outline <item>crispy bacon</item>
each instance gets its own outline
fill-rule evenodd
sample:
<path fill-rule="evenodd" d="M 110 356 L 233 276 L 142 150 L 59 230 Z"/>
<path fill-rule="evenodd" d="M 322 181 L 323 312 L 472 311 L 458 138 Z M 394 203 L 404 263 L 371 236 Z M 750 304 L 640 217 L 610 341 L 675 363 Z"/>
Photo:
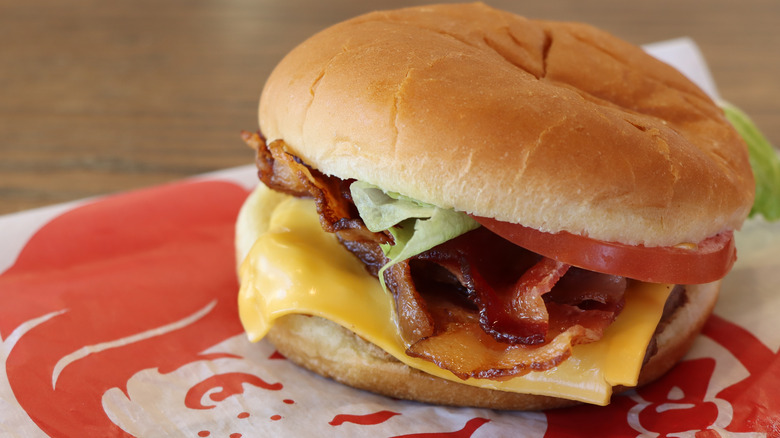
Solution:
<path fill-rule="evenodd" d="M 626 285 L 624 278 L 581 270 L 540 256 L 510 243 L 484 228 L 480 228 L 439 246 L 417 257 L 418 275 L 413 276 L 436 326 L 435 336 L 411 343 L 407 354 L 429 360 L 461 377 L 500 378 L 553 367 L 570 356 L 572 345 L 599 340 L 605 327 L 610 324 L 622 308 L 622 295 Z M 457 296 L 466 296 L 471 305 L 465 305 Z M 576 287 L 584 292 L 577 297 Z"/>
<path fill-rule="evenodd" d="M 256 150 L 256 164 L 259 179 L 270 188 L 290 195 L 299 197 L 310 196 L 308 185 L 303 181 L 299 172 L 301 165 L 293 156 L 284 152 L 283 147 L 283 142 L 279 141 L 266 145 L 265 140 L 259 133 L 251 133 L 244 131 L 241 136 L 249 146 Z"/>
<path fill-rule="evenodd" d="M 374 233 L 368 230 L 360 218 L 351 198 L 349 186 L 353 181 L 325 175 L 305 165 L 301 159 L 287 151 L 287 147 L 283 140 L 277 140 L 267 144 L 260 134 L 243 132 L 242 136 L 245 142 L 257 152 L 256 162 L 259 179 L 270 188 L 296 197 L 313 197 L 319 214 L 321 225 L 325 231 L 338 234 L 339 239 L 353 241 L 369 241 L 379 243 L 393 243 L 392 235 L 388 233 Z"/>
<path fill-rule="evenodd" d="M 551 320 L 565 321 L 585 327 L 587 331 L 583 336 L 583 342 L 595 341 L 601 338 L 604 330 L 622 310 L 624 303 L 623 295 L 627 287 L 627 278 L 599 273 L 581 269 L 573 269 L 556 284 L 554 291 L 547 303 L 547 308 L 551 316 Z"/>
<path fill-rule="evenodd" d="M 550 291 L 559 278 L 568 270 L 568 265 L 544 258 L 511 243 L 484 228 L 479 228 L 420 255 L 420 259 L 432 261 L 449 271 L 469 292 L 471 298 L 478 308 L 482 329 L 499 341 L 512 343 L 535 344 L 544 342 L 548 324 L 548 316 L 542 295 Z"/>
<path fill-rule="evenodd" d="M 543 371 L 558 365 L 571 355 L 571 348 L 584 330 L 580 325 L 573 326 L 561 333 L 557 333 L 549 341 L 541 345 L 509 344 L 499 342 L 478 328 L 480 327 L 468 319 L 470 315 L 457 308 L 461 313 L 449 312 L 462 318 L 449 321 L 437 335 L 418 342 L 409 347 L 407 354 L 428 360 L 464 379 L 470 378 L 497 379 L 522 375 L 532 371 Z"/>
<path fill-rule="evenodd" d="M 404 261 L 393 265 L 385 271 L 384 278 L 389 289 L 393 291 L 396 307 L 399 329 L 403 338 L 407 343 L 414 344 L 433 335 L 435 326 L 427 305 L 414 283 L 408 261 Z"/>
<path fill-rule="evenodd" d="M 572 345 L 596 341 L 621 310 L 626 283 L 624 278 L 582 270 L 541 256 L 512 244 L 483 227 L 469 232 L 410 259 L 392 266 L 384 272 L 385 284 L 394 296 L 399 330 L 409 355 L 429 360 L 463 378 L 501 378 L 552 368 L 570 356 Z M 388 261 L 379 247 L 379 243 L 393 243 L 392 234 L 370 232 L 360 218 L 351 198 L 349 187 L 352 181 L 322 174 L 288 151 L 285 143 L 279 139 L 267 145 L 260 134 L 244 134 L 245 141 L 257 150 L 258 175 L 265 184 L 274 189 L 297 196 L 310 196 L 314 198 L 323 229 L 337 234 L 342 244 L 362 261 L 374 276 Z"/>

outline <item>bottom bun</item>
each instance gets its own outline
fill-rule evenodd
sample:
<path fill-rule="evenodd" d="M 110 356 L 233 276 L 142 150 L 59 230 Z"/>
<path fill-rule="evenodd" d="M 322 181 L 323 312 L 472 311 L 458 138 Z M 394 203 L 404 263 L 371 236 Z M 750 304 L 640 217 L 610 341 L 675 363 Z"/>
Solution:
<path fill-rule="evenodd" d="M 442 405 L 465 406 L 511 410 L 540 410 L 574 405 L 580 402 L 555 397 L 509 392 L 480 388 L 432 376 L 403 364 L 376 346 L 337 324 L 319 317 L 303 315 L 288 315 L 276 320 L 267 337 L 281 354 L 293 362 L 316 373 L 353 387 L 396 398 Z M 663 375 L 686 354 L 711 312 L 717 299 L 720 281 L 709 284 L 686 286 L 686 299 L 674 312 L 666 317 L 655 337 L 656 353 L 644 364 L 639 377 L 639 386 L 644 385 Z M 615 393 L 631 388 L 615 387 Z"/>

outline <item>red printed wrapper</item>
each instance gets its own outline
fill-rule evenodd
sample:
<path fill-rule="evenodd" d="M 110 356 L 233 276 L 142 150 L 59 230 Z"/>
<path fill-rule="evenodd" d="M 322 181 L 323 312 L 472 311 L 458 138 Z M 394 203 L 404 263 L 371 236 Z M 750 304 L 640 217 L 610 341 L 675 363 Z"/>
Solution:
<path fill-rule="evenodd" d="M 267 342 L 249 343 L 238 320 L 233 228 L 239 207 L 256 182 L 254 168 L 243 167 L 163 186 L 0 217 L 0 435 L 11 437 L 135 436 L 140 437 L 475 437 L 521 436 L 526 437 L 766 437 L 780 436 L 780 335 L 775 318 L 780 311 L 780 225 L 751 219 L 737 235 L 739 260 L 725 280 L 719 305 L 686 358 L 656 383 L 614 398 L 608 407 L 584 406 L 541 412 L 510 412 L 434 406 L 390 399 L 337 384 L 292 365 Z M 715 91 L 698 51 L 688 39 L 655 45 L 647 49 L 682 69 L 714 96 Z"/>

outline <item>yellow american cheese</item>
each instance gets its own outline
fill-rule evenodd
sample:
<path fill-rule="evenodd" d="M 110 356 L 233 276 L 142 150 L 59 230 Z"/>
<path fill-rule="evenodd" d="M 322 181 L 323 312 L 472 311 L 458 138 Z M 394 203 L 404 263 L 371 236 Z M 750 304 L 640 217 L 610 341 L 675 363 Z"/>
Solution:
<path fill-rule="evenodd" d="M 649 340 L 653 334 L 672 286 L 634 282 L 626 293 L 625 307 L 615 322 L 606 330 L 604 338 L 596 343 L 575 346 L 571 357 L 554 369 L 500 381 L 481 379 L 463 380 L 427 361 L 407 356 L 394 322 L 393 301 L 357 259 L 340 245 L 335 237 L 321 229 L 312 200 L 280 196 L 260 185 L 249 208 L 263 209 L 257 239 L 239 268 L 242 284 L 239 294 L 239 316 L 251 341 L 263 339 L 276 318 L 293 313 L 320 316 L 340 324 L 383 349 L 407 365 L 437 376 L 469 385 L 509 391 L 553 396 L 602 405 L 609 403 L 613 385 L 635 386 Z"/>

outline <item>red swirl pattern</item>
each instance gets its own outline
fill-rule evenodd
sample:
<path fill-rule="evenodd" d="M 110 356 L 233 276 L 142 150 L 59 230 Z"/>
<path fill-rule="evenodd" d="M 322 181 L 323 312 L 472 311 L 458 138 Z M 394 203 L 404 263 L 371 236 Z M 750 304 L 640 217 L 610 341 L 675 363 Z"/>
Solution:
<path fill-rule="evenodd" d="M 233 257 L 233 226 L 237 210 L 248 192 L 238 185 L 217 180 L 174 184 L 115 196 L 78 206 L 49 221 L 30 237 L 14 264 L 0 276 L 0 355 L 14 404 L 33 425 L 53 438 L 90 435 L 128 437 L 133 435 L 112 421 L 101 401 L 108 390 L 119 389 L 126 398 L 134 399 L 128 388 L 131 378 L 145 370 L 157 370 L 163 377 L 196 362 L 247 361 L 241 354 L 209 352 L 211 347 L 241 334 L 235 299 L 237 287 Z M 776 433 L 780 418 L 780 354 L 743 327 L 718 316 L 711 317 L 703 332 L 708 342 L 698 356 L 684 361 L 657 382 L 627 395 L 615 397 L 609 407 L 582 406 L 545 412 L 532 418 L 546 425 L 545 437 L 594 436 L 615 437 L 645 435 L 665 437 L 694 429 L 696 438 L 717 437 L 723 433 Z M 490 411 L 476 418 L 470 410 L 446 409 L 449 420 L 434 431 L 422 430 L 428 416 L 440 409 L 388 399 L 369 398 L 365 393 L 339 388 L 339 398 L 331 400 L 325 415 L 309 420 L 317 399 L 310 380 L 278 377 L 277 370 L 296 373 L 296 368 L 270 349 L 256 364 L 255 372 L 215 369 L 183 389 L 182 407 L 192 414 L 209 415 L 236 398 L 249 398 L 248 386 L 261 389 L 224 420 L 233 430 L 206 427 L 194 429 L 193 436 L 254 436 L 246 431 L 266 427 L 284 428 L 308 420 L 318 432 L 365 428 L 366 434 L 412 438 L 466 438 L 476 433 L 491 434 L 499 427 L 528 425 L 522 416 Z M 723 354 L 743 368 L 746 377 L 724 376 L 720 369 Z M 354 414 L 357 406 L 370 406 L 364 415 Z M 0 419 L 19 414 L 2 411 Z"/>

